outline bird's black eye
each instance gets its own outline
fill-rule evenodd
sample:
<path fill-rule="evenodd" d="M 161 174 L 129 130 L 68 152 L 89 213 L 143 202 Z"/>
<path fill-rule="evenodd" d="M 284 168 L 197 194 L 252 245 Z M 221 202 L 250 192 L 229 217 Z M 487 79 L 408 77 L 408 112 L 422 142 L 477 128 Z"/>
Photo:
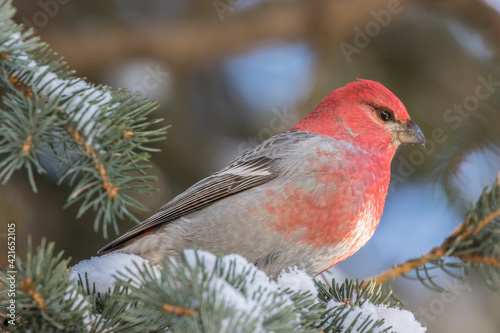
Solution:
<path fill-rule="evenodd" d="M 390 120 L 391 120 L 392 116 L 391 112 L 386 110 L 382 110 L 379 115 L 382 120 L 386 122 Z"/>

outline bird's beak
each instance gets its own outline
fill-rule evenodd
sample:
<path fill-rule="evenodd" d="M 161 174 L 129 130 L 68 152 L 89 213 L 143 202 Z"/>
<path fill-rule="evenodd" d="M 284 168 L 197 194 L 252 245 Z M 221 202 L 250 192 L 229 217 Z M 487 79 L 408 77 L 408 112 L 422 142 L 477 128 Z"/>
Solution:
<path fill-rule="evenodd" d="M 397 137 L 401 144 L 410 144 L 415 145 L 420 144 L 425 146 L 426 141 L 424 135 L 418 126 L 409 118 L 403 129 L 399 131 Z"/>

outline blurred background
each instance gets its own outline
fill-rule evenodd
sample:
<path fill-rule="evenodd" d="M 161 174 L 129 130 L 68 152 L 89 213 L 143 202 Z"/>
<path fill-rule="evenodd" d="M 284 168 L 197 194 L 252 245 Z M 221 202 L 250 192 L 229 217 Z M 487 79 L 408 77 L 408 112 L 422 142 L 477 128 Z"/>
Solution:
<path fill-rule="evenodd" d="M 500 0 L 447 0 L 425 1 L 389 0 L 317 1 L 203 0 L 134 1 L 130 0 L 89 2 L 62 0 L 39 1 L 15 0 L 16 21 L 30 27 L 81 76 L 92 82 L 125 88 L 159 102 L 160 106 L 150 117 L 163 118 L 170 127 L 167 140 L 154 145 L 162 151 L 153 155 L 153 174 L 158 175 L 157 194 L 139 198 L 154 211 L 184 189 L 223 166 L 246 149 L 294 125 L 331 91 L 359 78 L 378 80 L 395 93 L 405 104 L 412 118 L 426 134 L 427 147 L 401 147 L 392 165 L 392 181 L 382 220 L 373 238 L 357 254 L 333 268 L 332 273 L 337 278 L 368 278 L 408 259 L 420 256 L 441 243 L 461 221 L 484 187 L 492 183 L 500 169 Z M 32 194 L 25 172 L 18 172 L 9 183 L 0 188 L 1 225 L 16 221 L 19 255 L 26 252 L 26 235 L 31 234 L 36 245 L 44 236 L 72 258 L 72 263 L 95 256 L 98 249 L 107 243 L 101 232 L 93 233 L 93 216 L 90 212 L 76 220 L 77 207 L 62 208 L 70 191 L 68 186 L 56 186 L 56 173 L 37 177 L 39 194 Z M 472 292 L 448 276 L 440 281 L 452 291 L 444 296 L 428 291 L 417 282 L 399 279 L 392 284 L 398 296 L 430 332 L 500 332 L 500 296 L 492 293 L 475 277 Z M 134 224 L 123 220 L 120 233 Z M 148 217 L 149 212 L 136 212 L 140 219 Z"/>

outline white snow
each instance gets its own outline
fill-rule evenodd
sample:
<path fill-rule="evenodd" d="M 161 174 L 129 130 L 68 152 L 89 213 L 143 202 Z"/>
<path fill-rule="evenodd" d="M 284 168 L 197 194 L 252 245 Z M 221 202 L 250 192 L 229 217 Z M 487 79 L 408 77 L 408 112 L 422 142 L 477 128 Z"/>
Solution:
<path fill-rule="evenodd" d="M 300 293 L 309 292 L 311 294 L 310 298 L 317 300 L 318 292 L 315 284 L 313 279 L 304 271 L 295 267 L 288 270 L 282 271 L 277 280 L 279 287 L 283 290 L 288 288 L 296 292 L 302 292 Z"/>
<path fill-rule="evenodd" d="M 96 292 L 104 293 L 110 289 L 112 290 L 117 280 L 117 275 L 121 280 L 133 278 L 132 273 L 137 273 L 137 267 L 142 267 L 143 263 L 148 263 L 148 261 L 136 255 L 120 253 L 112 253 L 97 257 L 93 257 L 89 260 L 84 260 L 75 265 L 71 270 L 70 279 L 77 281 L 79 273 L 85 286 L 85 272 L 87 276 L 91 290 L 93 287 L 93 283 L 95 283 Z"/>
<path fill-rule="evenodd" d="M 263 331 L 262 325 L 265 318 L 287 306 L 292 306 L 293 302 L 285 295 L 278 295 L 279 289 L 279 284 L 272 280 L 263 272 L 240 255 L 230 254 L 221 259 L 221 264 L 223 268 L 223 273 L 219 275 L 216 274 L 211 281 L 211 290 L 217 290 L 217 301 L 229 305 L 237 310 L 250 315 L 257 320 L 257 332 Z M 184 253 L 190 267 L 195 267 L 197 264 L 196 255 L 203 264 L 205 273 L 213 273 L 217 257 L 213 254 L 205 251 L 185 250 Z M 227 275 L 231 270 L 236 276 L 245 273 L 245 283 L 242 289 L 236 288 L 225 280 L 223 277 Z M 280 303 L 284 303 L 269 310 L 272 303 Z M 209 293 L 205 296 L 208 297 Z"/>
<path fill-rule="evenodd" d="M 359 314 L 360 316 L 355 327 L 358 327 L 369 315 L 373 321 L 378 320 L 383 318 L 385 321 L 383 325 L 374 330 L 375 332 L 379 332 L 392 326 L 392 327 L 389 331 L 401 333 L 422 333 L 427 331 L 415 318 L 413 314 L 409 311 L 397 308 L 390 308 L 384 305 L 377 305 L 367 302 L 362 307 L 354 307 L 353 311 L 348 314 L 343 322 L 343 328 L 340 332 L 346 332 L 346 330 L 357 317 Z M 328 309 L 339 306 L 344 306 L 344 303 L 331 300 L 327 305 Z"/>
<path fill-rule="evenodd" d="M 91 306 L 82 294 L 78 293 L 78 290 L 75 285 L 71 285 L 66 291 L 66 293 L 63 299 L 66 301 L 76 298 L 75 302 L 70 309 L 70 311 L 73 311 L 80 307 L 81 308 L 86 308 L 83 320 L 84 324 L 88 327 L 91 327 L 92 323 L 96 323 L 101 315 L 99 314 L 92 314 L 91 310 Z M 99 327 L 100 329 L 104 322 L 100 322 Z"/>
<path fill-rule="evenodd" d="M 49 96 L 59 96 L 63 99 L 69 98 L 65 106 L 66 111 L 73 117 L 74 121 L 78 123 L 77 130 L 82 132 L 83 135 L 87 136 L 87 141 L 90 145 L 94 136 L 100 134 L 99 127 L 96 127 L 95 119 L 100 112 L 108 106 L 112 99 L 111 93 L 106 90 L 99 90 L 80 78 L 61 79 L 55 74 L 49 71 L 47 66 L 39 66 L 33 77 L 33 81 L 41 80 L 38 83 L 38 90 Z M 29 67 L 37 68 L 38 64 L 34 61 L 30 61 Z M 77 109 L 77 113 L 72 113 Z"/>
<path fill-rule="evenodd" d="M 118 104 L 109 105 L 113 98 L 111 92 L 105 88 L 94 87 L 85 81 L 79 78 L 68 78 L 62 79 L 58 78 L 56 74 L 50 71 L 47 65 L 41 66 L 29 55 L 25 52 L 18 51 L 24 43 L 21 33 L 15 33 L 10 36 L 10 39 L 3 43 L 3 48 L 13 57 L 26 62 L 26 69 L 22 72 L 29 71 L 33 72 L 33 82 L 37 82 L 38 93 L 42 92 L 47 97 L 54 97 L 59 96 L 63 99 L 67 99 L 65 106 L 66 111 L 78 124 L 77 130 L 87 138 L 87 143 L 91 144 L 93 137 L 98 136 L 102 129 L 96 126 L 96 118 L 99 113 L 106 109 L 116 107 Z M 18 71 L 13 73 L 14 76 L 22 74 Z M 6 48 L 12 48 L 12 52 Z"/>

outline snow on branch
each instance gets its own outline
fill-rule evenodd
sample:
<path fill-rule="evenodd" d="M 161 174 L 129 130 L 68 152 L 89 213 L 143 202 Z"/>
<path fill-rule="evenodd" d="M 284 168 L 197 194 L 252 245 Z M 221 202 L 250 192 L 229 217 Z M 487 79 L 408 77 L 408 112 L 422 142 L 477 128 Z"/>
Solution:
<path fill-rule="evenodd" d="M 64 259 L 62 252 L 54 254 L 54 243 L 42 242 L 34 254 L 29 246 L 26 260 L 18 259 L 16 266 L 18 271 L 15 282 L 18 293 L 16 301 L 24 306 L 18 308 L 15 318 L 15 327 L 4 322 L 0 327 L 9 330 L 15 329 L 19 331 L 34 330 L 50 332 L 60 329 L 83 332 L 155 332 L 167 329 L 173 332 L 328 332 L 426 332 L 408 311 L 402 310 L 387 301 L 387 294 L 383 294 L 372 284 L 366 288 L 359 282 L 348 280 L 342 285 L 333 283 L 331 287 L 316 283 L 305 272 L 295 269 L 284 270 L 277 280 L 273 280 L 241 256 L 233 254 L 223 257 L 218 257 L 205 251 L 185 250 L 179 258 L 172 258 L 160 266 L 150 266 L 146 260 L 136 256 L 120 253 L 113 253 L 83 261 L 68 269 L 69 259 Z M 8 297 L 4 297 L 9 288 L 0 288 L 0 306 L 7 306 Z M 8 272 L 0 268 L 0 281 L 7 281 Z"/>

